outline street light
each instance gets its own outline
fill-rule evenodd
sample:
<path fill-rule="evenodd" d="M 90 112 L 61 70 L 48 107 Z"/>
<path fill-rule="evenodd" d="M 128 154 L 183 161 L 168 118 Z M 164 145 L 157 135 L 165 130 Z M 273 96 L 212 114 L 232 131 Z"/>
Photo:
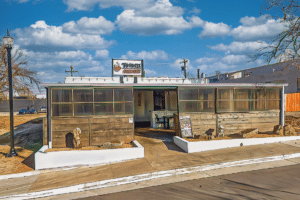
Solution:
<path fill-rule="evenodd" d="M 11 56 L 11 51 L 14 41 L 14 39 L 10 36 L 9 31 L 10 30 L 7 30 L 7 34 L 4 38 L 3 36 L 3 44 L 5 47 L 7 51 L 8 66 L 8 70 L 9 88 L 9 95 L 10 113 L 10 127 L 11 143 L 11 147 L 10 154 L 7 155 L 7 157 L 11 157 L 16 156 L 18 155 L 15 150 L 14 145 L 14 132 L 13 113 L 13 94 L 12 79 L 12 75 Z"/>

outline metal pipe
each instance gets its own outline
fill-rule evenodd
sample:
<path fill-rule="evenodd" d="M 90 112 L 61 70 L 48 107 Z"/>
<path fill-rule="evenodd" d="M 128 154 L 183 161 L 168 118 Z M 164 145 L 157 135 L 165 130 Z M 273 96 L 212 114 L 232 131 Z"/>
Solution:
<path fill-rule="evenodd" d="M 285 102 L 285 96 L 284 87 L 283 85 L 281 92 L 281 99 L 280 114 L 280 125 L 283 127 L 285 123 L 284 124 L 285 116 L 284 118 L 285 114 L 284 112 Z"/>

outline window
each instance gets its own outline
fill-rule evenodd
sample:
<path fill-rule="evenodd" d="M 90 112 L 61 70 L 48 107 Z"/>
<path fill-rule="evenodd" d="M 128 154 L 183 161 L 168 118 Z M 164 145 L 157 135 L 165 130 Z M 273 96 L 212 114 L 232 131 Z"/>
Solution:
<path fill-rule="evenodd" d="M 233 110 L 233 89 L 217 89 L 217 112 L 232 112 Z"/>
<path fill-rule="evenodd" d="M 95 111 L 95 115 L 113 115 L 113 89 L 95 89 L 94 92 L 94 101 Z"/>
<path fill-rule="evenodd" d="M 251 90 L 249 89 L 235 89 L 234 92 L 234 111 L 242 111 L 240 112 L 250 111 L 250 102 Z"/>
<path fill-rule="evenodd" d="M 108 115 L 133 114 L 133 89 L 104 89 L 96 88 L 94 89 L 52 89 L 52 116 L 79 116 L 102 115 Z"/>
<path fill-rule="evenodd" d="M 132 114 L 133 112 L 133 90 L 131 89 L 114 89 L 114 114 Z"/>
<path fill-rule="evenodd" d="M 55 116 L 71 116 L 73 115 L 72 96 L 72 90 L 70 89 L 53 89 L 52 92 L 52 115 Z"/>
<path fill-rule="evenodd" d="M 180 89 L 179 90 L 179 108 L 180 112 L 215 112 L 215 89 L 190 89 L 182 88 Z"/>
<path fill-rule="evenodd" d="M 70 89 L 53 89 L 52 92 L 52 102 L 72 102 L 72 90 Z"/>

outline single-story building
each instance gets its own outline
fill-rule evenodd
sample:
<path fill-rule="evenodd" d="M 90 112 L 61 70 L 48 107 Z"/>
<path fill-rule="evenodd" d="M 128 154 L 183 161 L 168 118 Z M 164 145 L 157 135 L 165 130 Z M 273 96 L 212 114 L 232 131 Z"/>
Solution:
<path fill-rule="evenodd" d="M 225 134 L 232 134 L 250 128 L 257 128 L 261 131 L 272 131 L 274 126 L 279 124 L 284 125 L 284 88 L 289 84 L 283 83 L 206 83 L 201 79 L 163 78 L 127 77 L 119 76 L 117 77 L 66 77 L 64 83 L 50 84 L 43 84 L 47 91 L 47 128 L 44 134 L 44 145 L 49 145 L 49 148 L 66 147 L 68 134 L 76 128 L 80 128 L 82 132 L 82 146 L 89 146 L 100 145 L 108 141 L 133 141 L 136 126 L 159 128 L 174 128 L 182 131 L 178 133 L 181 137 L 198 135 L 215 134 L 221 131 Z M 190 126 L 186 128 L 182 121 L 189 118 Z M 183 130 L 189 130 L 191 135 L 183 134 Z"/>

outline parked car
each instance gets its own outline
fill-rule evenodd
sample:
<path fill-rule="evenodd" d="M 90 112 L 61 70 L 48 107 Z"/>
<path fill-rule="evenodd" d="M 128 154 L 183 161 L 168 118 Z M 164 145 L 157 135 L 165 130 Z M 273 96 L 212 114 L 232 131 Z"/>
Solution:
<path fill-rule="evenodd" d="M 32 109 L 28 112 L 31 114 L 36 114 L 38 112 L 34 109 Z"/>
<path fill-rule="evenodd" d="M 27 113 L 27 109 L 21 109 L 19 112 L 19 114 L 26 114 Z"/>
<path fill-rule="evenodd" d="M 46 106 L 43 106 L 40 111 L 42 113 L 46 113 L 47 111 L 47 110 Z"/>

